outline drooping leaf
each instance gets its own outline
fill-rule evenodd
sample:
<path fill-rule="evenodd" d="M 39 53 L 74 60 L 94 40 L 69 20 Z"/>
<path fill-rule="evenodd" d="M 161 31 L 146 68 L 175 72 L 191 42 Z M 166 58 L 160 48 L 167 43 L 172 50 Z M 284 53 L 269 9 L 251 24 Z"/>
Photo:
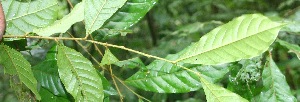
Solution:
<path fill-rule="evenodd" d="M 57 46 L 53 46 L 48 52 L 47 55 L 46 60 L 38 64 L 32 68 L 35 76 L 37 79 L 37 80 L 42 87 L 50 92 L 54 95 L 62 97 L 66 97 L 66 93 L 64 87 L 61 82 L 60 78 L 59 78 L 57 62 L 56 57 L 57 50 Z"/>
<path fill-rule="evenodd" d="M 97 71 L 93 66 L 91 62 L 87 59 L 80 53 L 74 50 L 64 46 L 58 46 L 58 54 L 57 56 L 58 70 L 60 78 L 64 85 L 67 91 L 74 97 L 76 102 L 89 101 L 94 102 L 99 101 L 103 101 L 104 96 L 102 83 L 101 78 L 97 73 Z"/>
<path fill-rule="evenodd" d="M 33 31 L 33 29 L 40 28 L 47 26 L 55 21 L 57 17 L 57 7 L 58 3 L 57 0 L 31 0 L 31 2 L 19 2 L 15 0 L 3 0 L 2 3 L 7 22 L 6 33 L 10 35 L 23 35 L 25 34 Z"/>
<path fill-rule="evenodd" d="M 275 41 L 279 42 L 279 44 L 289 49 L 290 51 L 288 52 L 292 52 L 295 53 L 297 56 L 299 60 L 300 58 L 300 47 L 297 45 L 289 43 L 285 41 L 281 40 L 279 40 L 279 39 Z"/>
<path fill-rule="evenodd" d="M 40 88 L 40 91 L 39 92 L 42 98 L 41 97 L 41 102 L 70 102 L 67 97 L 65 97 L 57 96 L 52 93 L 46 89 L 44 88 Z"/>
<path fill-rule="evenodd" d="M 204 36 L 197 42 L 188 47 L 186 52 L 181 57 L 175 61 L 179 62 L 195 64 L 201 64 L 210 65 L 226 63 L 254 57 L 257 56 L 268 49 L 269 45 L 273 43 L 277 36 L 279 31 L 284 25 L 284 24 L 277 23 L 272 21 L 266 17 L 262 15 L 258 14 L 248 14 L 237 18 L 230 22 L 216 28 Z"/>
<path fill-rule="evenodd" d="M 107 49 L 106 48 L 105 53 L 102 60 L 101 61 L 100 65 L 102 66 L 105 65 L 110 65 L 114 63 L 120 61 L 109 51 L 111 50 Z"/>
<path fill-rule="evenodd" d="M 140 58 L 136 57 L 136 58 L 129 59 L 127 60 L 119 61 L 113 64 L 116 65 L 120 67 L 131 68 L 131 69 L 136 68 L 138 68 L 145 69 L 146 67 L 143 62 L 142 62 Z"/>
<path fill-rule="evenodd" d="M 84 15 L 85 24 L 86 30 L 86 34 L 90 34 L 94 31 L 100 28 L 104 23 L 107 20 L 120 8 L 122 7 L 127 0 L 116 0 L 112 1 L 108 0 L 85 0 L 83 4 L 88 6 L 85 6 Z"/>
<path fill-rule="evenodd" d="M 295 102 L 297 101 L 295 97 L 291 94 L 291 91 L 289 85 L 287 84 L 285 76 L 281 73 L 279 69 L 273 60 L 271 56 L 268 56 L 266 65 L 265 66 L 262 75 L 263 86 L 264 86 L 263 90 L 260 95 L 259 102 Z"/>
<path fill-rule="evenodd" d="M 4 69 L 5 69 L 5 73 L 7 73 L 11 75 L 17 75 L 22 83 L 24 83 L 35 95 L 38 100 L 42 99 L 41 98 L 37 90 L 37 81 L 34 76 L 31 69 L 31 65 L 29 63 L 21 54 L 21 53 L 13 49 L 12 49 L 5 45 L 1 44 L 0 47 L 0 53 L 1 55 L 0 60 L 0 64 L 3 65 Z"/>
<path fill-rule="evenodd" d="M 202 87 L 198 76 L 194 73 L 183 69 L 177 66 L 167 62 L 159 60 L 154 60 L 151 64 L 147 66 L 147 69 L 142 69 L 129 78 L 125 80 L 126 83 L 147 91 L 150 91 L 162 93 L 177 93 L 188 92 L 197 90 Z M 215 82 L 219 80 L 229 71 L 226 67 L 228 65 L 212 66 L 190 65 L 186 65 L 186 67 L 193 71 L 202 73 L 205 78 L 210 81 Z M 173 60 L 178 58 L 180 54 L 181 53 L 178 54 L 170 55 L 166 57 L 166 59 Z"/>
<path fill-rule="evenodd" d="M 225 89 L 225 88 L 218 86 L 209 82 L 205 79 L 201 78 L 201 82 L 206 96 L 207 102 L 247 102 L 249 101 L 236 94 L 230 91 Z"/>
<path fill-rule="evenodd" d="M 108 23 L 104 25 L 104 28 L 114 29 L 125 30 L 132 26 L 134 24 L 138 22 L 142 17 L 146 15 L 146 14 L 154 5 L 157 1 L 158 0 L 127 0 L 127 1 L 121 9 L 110 18 Z"/>
<path fill-rule="evenodd" d="M 68 15 L 64 16 L 62 19 L 55 21 L 52 25 L 38 29 L 34 29 L 33 32 L 36 33 L 41 36 L 51 36 L 52 34 L 59 33 L 64 33 L 75 23 L 83 20 L 84 18 L 84 4 L 81 2 L 77 4 Z"/>

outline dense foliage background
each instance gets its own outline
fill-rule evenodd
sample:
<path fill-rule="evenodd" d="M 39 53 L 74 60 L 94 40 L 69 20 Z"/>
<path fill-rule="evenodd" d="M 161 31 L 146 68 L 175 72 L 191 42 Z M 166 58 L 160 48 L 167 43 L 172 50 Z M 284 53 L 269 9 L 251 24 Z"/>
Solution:
<path fill-rule="evenodd" d="M 137 24 L 133 25 L 130 29 L 122 31 L 118 33 L 104 29 L 98 30 L 92 34 L 96 40 L 122 46 L 153 55 L 161 57 L 165 57 L 169 54 L 175 54 L 194 42 L 198 41 L 201 37 L 213 29 L 243 14 L 256 13 L 260 13 L 270 18 L 275 21 L 290 21 L 294 23 L 289 25 L 281 30 L 278 38 L 293 44 L 300 45 L 300 1 L 298 0 L 160 0 L 155 5 Z M 219 80 L 217 84 L 226 88 L 240 95 L 244 98 L 249 100 L 258 93 L 261 88 L 260 82 L 262 70 L 258 68 L 261 66 L 260 58 L 255 58 L 249 62 L 245 61 L 240 62 L 236 62 L 229 67 L 230 73 L 226 74 L 223 78 Z M 281 71 L 285 76 L 294 96 L 300 101 L 300 61 L 294 53 L 289 53 L 290 50 L 276 42 L 271 45 L 273 58 Z M 153 93 L 129 86 L 132 90 L 138 94 L 154 102 L 162 101 L 175 102 L 202 102 L 206 101 L 205 95 L 203 89 L 186 93 Z M 32 66 L 36 65 L 45 59 L 45 54 L 55 42 L 47 40 L 34 40 L 30 39 L 26 49 L 18 49 L 30 62 Z M 3 68 L 0 68 L 0 102 L 11 102 L 19 100 L 16 96 L 31 96 L 30 93 L 24 93 L 29 90 L 18 91 L 18 95 L 14 94 L 14 87 L 9 86 L 9 76 L 4 74 Z M 83 42 L 81 46 L 74 41 L 64 41 L 65 45 L 74 49 L 80 52 L 94 63 L 97 63 L 92 59 L 92 55 L 96 59 L 100 61 L 102 58 L 91 43 Z M 120 60 L 124 60 L 136 57 L 140 57 L 146 66 L 155 59 L 153 59 L 142 56 L 120 49 L 110 48 L 110 51 Z M 128 78 L 140 69 L 137 68 L 121 68 L 116 66 L 112 66 L 113 74 L 123 80 Z M 140 101 L 137 97 L 121 83 L 117 81 L 117 85 L 124 97 L 124 101 L 129 102 Z M 67 31 L 75 37 L 84 37 L 85 30 L 82 22 L 78 22 Z M 60 0 L 59 3 L 60 8 L 58 18 L 59 19 L 69 13 L 72 7 L 68 4 L 67 0 Z M 113 102 L 120 100 L 115 90 L 109 100 Z M 239 73 L 249 73 L 252 75 L 236 79 Z M 105 72 L 105 77 L 109 80 L 110 84 L 114 84 L 109 74 Z M 72 5 L 77 4 L 81 0 L 71 0 Z M 105 47 L 99 45 L 100 51 L 105 52 Z M 254 68 L 248 68 L 247 64 L 259 66 Z M 89 53 L 84 50 L 87 49 Z M 97 68 L 100 66 L 93 66 Z"/>

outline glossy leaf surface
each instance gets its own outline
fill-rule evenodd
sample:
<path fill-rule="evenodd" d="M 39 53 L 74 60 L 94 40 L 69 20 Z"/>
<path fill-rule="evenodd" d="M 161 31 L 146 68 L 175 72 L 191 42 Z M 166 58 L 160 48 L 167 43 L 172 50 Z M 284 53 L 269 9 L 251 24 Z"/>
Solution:
<path fill-rule="evenodd" d="M 58 3 L 57 0 L 33 0 L 30 2 L 19 2 L 15 0 L 3 0 L 2 3 L 4 11 L 6 17 L 7 25 L 6 33 L 10 35 L 23 35 L 26 33 L 32 32 L 34 30 L 32 29 L 41 28 L 47 26 L 55 21 L 57 17 L 57 7 Z"/>
<path fill-rule="evenodd" d="M 74 97 L 76 102 L 87 101 L 95 102 L 98 101 L 103 101 L 104 96 L 102 83 L 101 78 L 98 74 L 96 69 L 95 69 L 90 61 L 84 57 L 78 52 L 70 48 L 63 46 L 59 46 L 58 49 L 57 62 L 58 60 L 58 70 L 60 78 L 62 81 L 67 91 Z"/>
<path fill-rule="evenodd" d="M 134 24 L 138 22 L 141 18 L 145 16 L 148 11 L 152 8 L 157 1 L 158 0 L 127 0 L 127 1 L 121 9 L 110 18 L 108 23 L 104 26 L 104 28 L 117 29 L 121 30 L 125 30 L 132 26 Z"/>
<path fill-rule="evenodd" d="M 5 73 L 7 73 L 11 75 L 17 75 L 22 83 L 23 83 L 35 94 L 37 99 L 40 100 L 41 98 L 37 90 L 37 81 L 34 76 L 32 72 L 30 63 L 21 55 L 21 53 L 13 49 L 12 49 L 5 45 L 1 44 L 0 47 L 0 53 L 1 55 L 0 60 L 0 64 L 3 65 L 4 69 L 5 69 Z"/>

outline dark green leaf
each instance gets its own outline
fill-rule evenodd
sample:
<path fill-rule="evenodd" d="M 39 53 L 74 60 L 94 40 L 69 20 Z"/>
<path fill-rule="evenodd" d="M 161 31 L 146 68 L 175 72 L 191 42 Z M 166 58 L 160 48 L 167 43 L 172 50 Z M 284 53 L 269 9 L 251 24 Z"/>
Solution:
<path fill-rule="evenodd" d="M 42 98 L 41 97 L 41 102 L 71 102 L 65 97 L 57 96 L 52 93 L 46 89 L 44 88 L 40 88 L 40 91 L 39 92 Z"/>

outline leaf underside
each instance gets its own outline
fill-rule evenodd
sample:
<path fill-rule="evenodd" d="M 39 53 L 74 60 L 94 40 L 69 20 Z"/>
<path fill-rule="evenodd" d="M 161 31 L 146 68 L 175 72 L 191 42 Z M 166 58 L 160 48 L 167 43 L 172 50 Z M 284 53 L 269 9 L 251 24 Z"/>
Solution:
<path fill-rule="evenodd" d="M 82 2 L 84 2 L 84 5 L 88 5 L 89 6 L 85 6 L 84 13 L 84 17 L 86 30 L 86 34 L 90 34 L 94 31 L 98 29 L 103 25 L 105 21 L 109 19 L 117 10 L 123 6 L 126 1 L 127 0 L 113 0 L 115 1 L 107 0 L 86 0 Z"/>
<path fill-rule="evenodd" d="M 266 51 L 276 38 L 280 29 L 282 28 L 284 24 L 277 23 L 272 21 L 266 17 L 262 15 L 258 14 L 247 14 L 249 15 L 244 15 L 233 20 L 223 25 L 216 28 L 204 36 L 197 42 L 188 47 L 185 53 L 178 59 L 175 61 L 179 62 L 195 64 L 199 64 L 212 65 L 226 63 L 254 57 Z"/>
<path fill-rule="evenodd" d="M 6 32 L 9 35 L 23 35 L 25 34 L 33 31 L 33 29 L 40 28 L 47 26 L 55 21 L 57 17 L 57 7 L 58 3 L 57 0 L 35 0 L 28 2 L 24 3 L 14 0 L 3 0 L 2 3 L 4 11 L 6 18 L 7 27 Z"/>
<path fill-rule="evenodd" d="M 0 47 L 0 53 L 1 55 L 0 60 L 0 64 L 4 66 L 5 72 L 11 75 L 17 75 L 22 83 L 23 83 L 35 94 L 37 99 L 40 100 L 41 98 L 37 90 L 37 81 L 34 76 L 32 72 L 30 63 L 21 55 L 21 53 L 13 49 L 12 49 L 5 45 L 1 44 Z"/>
<path fill-rule="evenodd" d="M 93 67 L 91 62 L 80 54 L 80 53 L 74 50 L 64 46 L 59 46 L 58 49 L 57 62 L 58 60 L 58 70 L 60 78 L 62 81 L 67 91 L 74 97 L 76 102 L 87 101 L 95 102 L 98 101 L 102 101 L 104 97 L 103 88 L 101 78 L 97 73 L 97 70 Z"/>

